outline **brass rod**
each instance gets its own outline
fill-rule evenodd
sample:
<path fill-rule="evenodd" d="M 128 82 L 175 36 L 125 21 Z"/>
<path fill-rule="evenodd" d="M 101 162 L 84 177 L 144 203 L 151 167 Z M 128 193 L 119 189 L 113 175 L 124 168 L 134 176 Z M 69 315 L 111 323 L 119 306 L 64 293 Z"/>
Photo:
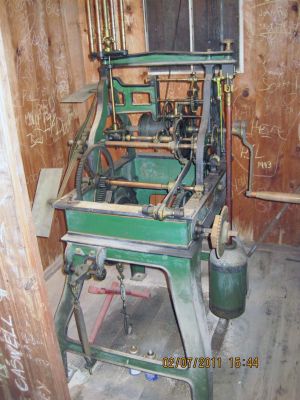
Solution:
<path fill-rule="evenodd" d="M 113 129 L 116 130 L 117 128 L 116 112 L 115 107 L 115 101 L 114 92 L 113 81 L 112 68 L 110 64 L 109 68 L 109 72 L 110 88 L 111 97 L 112 111 L 112 115 Z"/>
<path fill-rule="evenodd" d="M 102 40 L 101 23 L 101 8 L 99 4 L 99 0 L 95 0 L 96 21 L 97 36 L 98 46 L 99 52 L 102 52 Z"/>
<path fill-rule="evenodd" d="M 108 179 L 107 178 L 106 183 L 112 186 L 120 186 L 134 188 L 154 189 L 162 190 L 166 190 L 168 189 L 168 185 L 167 184 L 163 184 L 146 182 L 132 182 L 124 180 L 118 180 Z"/>
<path fill-rule="evenodd" d="M 119 0 L 120 11 L 121 25 L 121 49 L 124 50 L 126 49 L 126 45 L 125 28 L 124 10 L 124 5 L 123 0 Z"/>
<path fill-rule="evenodd" d="M 105 31 L 104 35 L 107 39 L 108 38 L 111 36 L 110 31 L 109 14 L 108 6 L 107 4 L 107 0 L 103 0 L 103 6 L 104 24 L 104 31 Z"/>
<path fill-rule="evenodd" d="M 225 119 L 226 137 L 226 141 L 225 145 L 226 149 L 226 204 L 228 208 L 228 221 L 231 230 L 232 228 L 232 83 L 231 79 L 227 76 L 227 81 L 224 87 L 225 95 Z M 228 242 L 231 243 L 231 238 Z"/>
<path fill-rule="evenodd" d="M 87 0 L 86 3 L 87 8 L 88 26 L 88 34 L 89 38 L 90 48 L 91 53 L 94 53 L 95 51 L 94 45 L 93 32 L 92 26 L 91 11 L 91 7 L 90 0 Z"/>
<path fill-rule="evenodd" d="M 204 78 L 195 78 L 197 79 L 191 78 L 157 78 L 157 81 L 160 82 L 190 82 L 203 81 L 206 79 Z"/>
<path fill-rule="evenodd" d="M 113 38 L 113 49 L 116 50 L 117 48 L 116 34 L 115 19 L 115 0 L 110 0 L 111 19 L 112 34 Z"/>
<path fill-rule="evenodd" d="M 172 186 L 168 184 L 164 184 L 147 182 L 136 182 L 124 180 L 116 179 L 117 180 L 111 179 L 107 179 L 105 184 L 108 184 L 112 186 L 118 186 L 134 188 L 154 189 L 159 190 L 169 190 Z M 190 186 L 185 185 L 181 188 L 187 191 L 194 191 L 194 186 Z"/>

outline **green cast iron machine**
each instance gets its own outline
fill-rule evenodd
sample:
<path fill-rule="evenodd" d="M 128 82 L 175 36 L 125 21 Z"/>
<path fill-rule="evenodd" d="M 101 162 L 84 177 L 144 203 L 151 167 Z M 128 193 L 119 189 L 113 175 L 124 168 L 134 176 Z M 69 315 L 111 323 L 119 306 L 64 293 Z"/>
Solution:
<path fill-rule="evenodd" d="M 230 197 L 231 161 L 231 101 L 235 62 L 233 58 L 230 43 L 226 43 L 224 51 L 214 52 L 175 52 L 130 54 L 125 50 L 124 22 L 121 13 L 120 24 L 121 50 L 117 48 L 113 27 L 106 7 L 103 7 L 104 33 L 96 13 L 95 30 L 92 25 L 91 7 L 88 1 L 88 15 L 91 51 L 91 57 L 101 62 L 100 81 L 94 89 L 94 100 L 85 122 L 72 143 L 70 161 L 63 187 L 78 159 L 75 189 L 55 202 L 55 207 L 64 210 L 67 224 L 67 232 L 62 239 L 66 243 L 65 260 L 66 282 L 55 320 L 58 337 L 64 363 L 67 369 L 67 351 L 83 355 L 89 370 L 97 360 L 189 382 L 193 400 L 212 399 L 212 381 L 211 370 L 206 368 L 164 368 L 162 362 L 97 346 L 89 342 L 79 297 L 84 283 L 91 278 L 104 280 L 110 269 L 115 267 L 122 271 L 122 264 L 130 264 L 133 277 L 142 275 L 146 266 L 163 270 L 168 278 L 170 294 L 184 346 L 186 357 L 211 357 L 210 341 L 200 284 L 201 274 L 200 263 L 208 255 L 202 251 L 202 239 L 209 235 L 216 252 L 210 284 L 210 309 L 223 318 L 237 317 L 243 311 L 246 291 L 245 284 L 245 268 L 242 262 L 228 268 L 222 261 L 225 245 L 235 233 L 231 229 L 231 201 Z M 168 77 L 153 76 L 144 84 L 125 84 L 117 77 L 120 69 L 137 67 L 155 68 L 185 67 L 185 77 L 175 78 L 169 73 Z M 176 95 L 175 99 L 161 92 L 161 84 L 168 85 L 173 81 L 185 82 L 188 88 L 187 93 Z M 73 314 L 75 318 L 79 340 L 68 337 L 68 325 Z M 112 149 L 125 149 L 121 159 L 113 162 Z M 131 329 L 125 309 L 123 323 L 127 334 Z M 139 103 L 134 101 L 136 94 L 145 96 L 147 102 Z M 138 125 L 131 125 L 131 115 L 139 115 Z M 154 202 L 154 195 L 160 195 L 160 203 Z M 95 39 L 93 31 L 99 32 Z"/>

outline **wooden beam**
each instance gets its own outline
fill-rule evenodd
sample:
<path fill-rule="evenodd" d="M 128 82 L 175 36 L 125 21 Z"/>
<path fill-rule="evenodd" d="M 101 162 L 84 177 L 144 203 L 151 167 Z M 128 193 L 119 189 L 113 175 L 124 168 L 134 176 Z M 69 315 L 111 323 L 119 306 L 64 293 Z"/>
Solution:
<path fill-rule="evenodd" d="M 0 176 L 1 181 L 0 190 L 0 398 L 8 400 L 13 399 L 34 399 L 70 399 L 57 342 L 52 315 L 48 303 L 40 256 L 35 235 L 26 185 L 17 132 L 17 127 L 10 84 L 16 75 L 11 72 L 11 63 L 14 58 L 8 48 L 9 39 L 1 26 L 0 35 Z"/>

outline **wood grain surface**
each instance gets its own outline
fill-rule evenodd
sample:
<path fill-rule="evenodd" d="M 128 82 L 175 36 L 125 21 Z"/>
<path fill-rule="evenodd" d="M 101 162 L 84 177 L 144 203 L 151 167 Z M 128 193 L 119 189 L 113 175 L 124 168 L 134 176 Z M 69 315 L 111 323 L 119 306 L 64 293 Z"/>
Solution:
<path fill-rule="evenodd" d="M 8 30 L 1 23 L 0 36 L 0 169 L 1 184 L 0 189 L 0 398 L 7 400 L 23 400 L 27 399 L 38 400 L 46 400 L 69 399 L 69 394 L 61 358 L 55 333 L 53 319 L 48 302 L 41 260 L 35 235 L 21 157 L 13 101 L 13 96 L 8 76 L 10 75 L 10 83 L 14 79 L 12 59 L 9 55 L 10 49 L 6 47 Z"/>

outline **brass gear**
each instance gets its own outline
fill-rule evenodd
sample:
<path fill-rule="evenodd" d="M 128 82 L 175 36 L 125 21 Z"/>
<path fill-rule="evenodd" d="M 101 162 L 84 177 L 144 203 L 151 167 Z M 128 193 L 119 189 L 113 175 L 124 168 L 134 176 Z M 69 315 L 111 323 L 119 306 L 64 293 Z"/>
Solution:
<path fill-rule="evenodd" d="M 230 230 L 228 219 L 228 207 L 224 206 L 222 210 L 220 215 L 216 215 L 214 221 L 213 226 L 211 232 L 211 242 L 212 246 L 215 250 L 218 258 L 221 258 L 224 253 L 226 243 L 228 242 L 229 238 L 229 228 Z"/>

